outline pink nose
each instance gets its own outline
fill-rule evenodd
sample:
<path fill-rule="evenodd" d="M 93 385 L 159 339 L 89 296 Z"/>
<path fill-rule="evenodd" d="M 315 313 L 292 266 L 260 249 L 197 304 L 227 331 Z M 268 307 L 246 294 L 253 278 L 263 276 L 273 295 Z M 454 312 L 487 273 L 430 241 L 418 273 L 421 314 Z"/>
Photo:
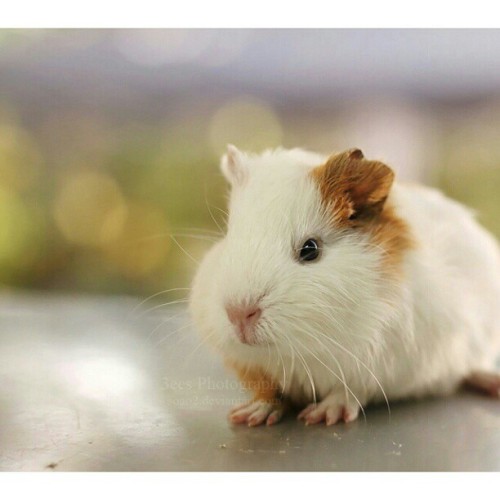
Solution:
<path fill-rule="evenodd" d="M 255 327 L 261 316 L 262 312 L 260 308 L 254 304 L 252 305 L 246 306 L 230 304 L 226 306 L 227 315 L 231 323 L 236 326 L 236 332 L 241 342 L 251 344 L 255 342 Z"/>

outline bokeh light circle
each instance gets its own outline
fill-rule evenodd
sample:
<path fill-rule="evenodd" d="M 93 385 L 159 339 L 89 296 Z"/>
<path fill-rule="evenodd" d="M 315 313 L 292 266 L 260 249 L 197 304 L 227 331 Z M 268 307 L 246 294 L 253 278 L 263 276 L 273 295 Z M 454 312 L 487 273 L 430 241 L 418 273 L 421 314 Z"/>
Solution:
<path fill-rule="evenodd" d="M 54 217 L 58 228 L 69 242 L 87 246 L 100 246 L 105 245 L 119 236 L 125 223 L 127 215 L 127 208 L 126 203 L 118 185 L 112 177 L 103 173 L 88 171 L 73 174 L 62 184 L 54 205 Z"/>
<path fill-rule="evenodd" d="M 163 211 L 151 204 L 142 202 L 134 202 L 129 204 L 127 216 L 120 236 L 104 247 L 104 253 L 112 266 L 119 270 L 121 274 L 130 278 L 140 278 L 165 267 L 167 263 L 166 258 L 171 245 L 171 241 L 166 219 Z"/>
<path fill-rule="evenodd" d="M 228 143 L 235 144 L 239 149 L 257 152 L 269 147 L 281 146 L 283 138 L 283 128 L 279 118 L 271 106 L 263 101 L 249 97 L 245 97 L 229 101 L 216 111 L 212 119 L 209 131 L 209 143 L 215 154 L 220 155 Z"/>

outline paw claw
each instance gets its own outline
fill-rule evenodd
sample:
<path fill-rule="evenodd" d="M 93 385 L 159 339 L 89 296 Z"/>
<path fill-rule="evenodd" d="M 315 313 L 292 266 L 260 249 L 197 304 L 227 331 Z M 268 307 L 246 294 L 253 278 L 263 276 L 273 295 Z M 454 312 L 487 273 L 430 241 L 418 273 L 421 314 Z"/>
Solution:
<path fill-rule="evenodd" d="M 500 373 L 481 371 L 475 371 L 468 376 L 465 380 L 466 384 L 471 388 L 478 390 L 491 396 L 495 398 L 500 398 Z"/>
<path fill-rule="evenodd" d="M 322 409 L 318 409 L 316 410 L 315 410 L 310 413 L 305 417 L 308 424 L 316 424 L 324 420 L 325 418 L 325 414 L 323 410 Z"/>
<path fill-rule="evenodd" d="M 317 404 L 313 403 L 311 404 L 310 404 L 305 408 L 297 415 L 297 419 L 301 420 L 303 419 L 314 410 L 317 406 Z"/>
<path fill-rule="evenodd" d="M 346 423 L 352 422 L 358 417 L 359 411 L 359 404 L 347 401 L 344 395 L 331 394 L 318 404 L 310 404 L 298 414 L 298 419 L 304 420 L 306 426 L 323 422 L 328 426 L 333 425 L 342 420 Z"/>
<path fill-rule="evenodd" d="M 274 410 L 268 417 L 266 421 L 266 425 L 270 426 L 273 425 L 281 420 L 283 414 L 283 410 L 279 409 L 281 410 Z"/>
<path fill-rule="evenodd" d="M 333 425 L 337 423 L 339 419 L 339 412 L 335 410 L 337 409 L 331 408 L 327 408 L 326 413 L 326 425 L 329 426 Z"/>
<path fill-rule="evenodd" d="M 284 407 L 282 403 L 273 404 L 273 403 L 261 400 L 252 401 L 236 407 L 230 411 L 228 417 L 230 422 L 234 424 L 246 424 L 250 427 L 254 427 L 265 423 L 268 425 L 272 425 L 278 422 L 282 417 L 284 413 Z"/>

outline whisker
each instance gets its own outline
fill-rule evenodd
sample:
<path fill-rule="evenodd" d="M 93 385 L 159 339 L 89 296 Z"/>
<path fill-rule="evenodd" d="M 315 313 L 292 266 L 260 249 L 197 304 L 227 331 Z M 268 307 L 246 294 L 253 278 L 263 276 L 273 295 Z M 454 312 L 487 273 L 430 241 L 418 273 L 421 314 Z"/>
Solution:
<path fill-rule="evenodd" d="M 311 386 L 313 397 L 314 404 L 317 404 L 316 390 L 311 372 L 304 358 L 300 352 L 300 351 L 296 349 L 295 351 L 296 353 L 303 365 L 309 380 Z M 292 343 L 289 344 L 292 346 Z"/>
<path fill-rule="evenodd" d="M 278 356 L 281 362 L 283 371 L 283 378 L 282 391 L 284 392 L 286 389 L 286 384 L 287 380 L 286 375 L 286 367 L 285 362 L 278 344 L 275 344 L 276 350 L 278 354 Z M 275 337 L 277 337 L 276 334 Z"/>
<path fill-rule="evenodd" d="M 169 333 L 167 336 L 162 339 L 156 344 L 155 343 L 156 347 L 157 347 L 163 343 L 169 338 L 181 331 L 194 325 L 194 322 L 190 322 L 186 324 L 174 331 Z"/>
<path fill-rule="evenodd" d="M 170 235 L 171 238 L 185 255 L 189 258 L 196 264 L 199 266 L 201 264 L 195 259 L 186 251 L 173 235 Z"/>
<path fill-rule="evenodd" d="M 359 399 L 346 383 L 345 376 L 340 365 L 338 361 L 330 350 L 315 337 L 311 334 L 305 330 L 301 329 L 305 333 L 309 334 L 313 339 L 318 341 L 321 346 L 325 348 L 325 351 L 331 355 L 338 367 L 341 372 L 342 378 L 337 374 L 317 356 L 309 349 L 304 345 L 300 343 L 303 348 L 308 351 L 310 355 L 311 355 L 342 383 L 347 396 L 347 391 L 349 392 L 358 404 L 366 422 L 366 416 L 364 408 Z M 297 338 L 294 340 L 298 342 Z"/>
<path fill-rule="evenodd" d="M 286 391 L 287 378 L 286 369 L 286 364 L 280 348 L 280 340 L 278 336 L 275 332 L 276 332 L 276 326 L 274 321 L 268 319 L 267 321 L 269 324 L 269 328 L 268 335 L 273 339 L 274 343 L 277 353 L 282 365 L 283 375 L 282 392 Z M 293 366 L 292 371 L 293 373 Z"/>
<path fill-rule="evenodd" d="M 190 288 L 171 288 L 173 289 L 165 290 L 161 291 L 154 294 L 141 301 L 140 303 L 133 308 L 130 314 L 134 314 L 134 312 L 147 302 L 152 299 L 158 296 L 168 293 L 176 291 L 188 291 L 192 289 Z"/>
<path fill-rule="evenodd" d="M 176 304 L 185 303 L 189 302 L 189 298 L 183 298 L 185 299 L 180 299 L 157 305 L 145 310 L 141 314 L 136 317 L 140 318 L 149 313 L 153 311 L 162 307 L 164 307 Z"/>
<path fill-rule="evenodd" d="M 205 235 L 200 235 L 185 233 L 171 233 L 171 235 L 175 237 L 199 239 L 200 240 L 212 242 L 216 242 L 220 240 L 220 237 Z"/>
<path fill-rule="evenodd" d="M 222 228 L 215 218 L 210 208 L 210 204 L 208 203 L 207 192 L 207 187 L 205 184 L 205 200 L 206 206 L 211 217 L 213 221 L 221 232 L 221 233 L 225 233 L 224 232 Z"/>
<path fill-rule="evenodd" d="M 187 232 L 195 232 L 204 233 L 207 235 L 219 236 L 223 236 L 224 232 L 213 229 L 207 228 L 185 227 L 176 227 L 172 229 L 176 230 L 174 231 Z"/>
<path fill-rule="evenodd" d="M 215 331 L 206 336 L 202 337 L 200 341 L 197 345 L 185 358 L 185 362 L 194 355 L 196 351 L 204 345 L 207 345 L 209 339 L 210 339 L 216 335 L 219 332 Z M 220 341 L 216 343 L 219 344 L 223 343 Z"/>
<path fill-rule="evenodd" d="M 379 380 L 370 368 L 361 360 L 354 354 L 337 341 L 318 330 L 317 334 L 318 333 L 338 347 L 349 355 L 365 368 L 373 378 L 379 387 L 382 393 L 385 400 L 389 415 L 391 414 L 390 404 L 386 393 L 382 385 Z"/>
<path fill-rule="evenodd" d="M 290 376 L 291 382 L 293 381 L 293 377 L 295 368 L 295 353 L 292 347 L 290 345 L 291 359 L 291 364 L 290 371 L 291 375 Z"/>
<path fill-rule="evenodd" d="M 210 229 L 206 228 L 186 227 L 179 227 L 173 228 L 177 233 L 173 233 L 169 231 L 165 231 L 147 236 L 142 237 L 135 240 L 134 241 L 140 242 L 158 238 L 165 238 L 170 237 L 171 234 L 191 235 L 195 235 L 195 233 L 200 233 L 196 236 L 204 236 L 216 238 L 224 237 L 224 232 Z"/>
<path fill-rule="evenodd" d="M 229 216 L 228 212 L 227 212 L 220 208 L 216 206 L 212 205 L 211 204 L 212 208 L 213 208 L 220 211 L 225 217 L 225 222 L 227 226 L 227 223 Z"/>
<path fill-rule="evenodd" d="M 271 344 L 267 343 L 267 348 L 268 358 L 266 367 L 265 372 L 267 374 L 269 374 L 269 371 L 271 359 L 271 354 L 270 345 Z"/>
<path fill-rule="evenodd" d="M 183 315 L 187 312 L 183 310 L 178 313 L 168 317 L 164 320 L 161 321 L 150 333 L 147 338 L 149 341 L 155 332 L 171 320 Z"/>

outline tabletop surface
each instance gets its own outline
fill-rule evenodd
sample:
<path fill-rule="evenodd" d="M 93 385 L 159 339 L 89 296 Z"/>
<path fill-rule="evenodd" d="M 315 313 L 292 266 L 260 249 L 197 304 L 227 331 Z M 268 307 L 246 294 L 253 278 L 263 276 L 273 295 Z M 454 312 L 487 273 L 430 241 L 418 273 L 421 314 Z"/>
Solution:
<path fill-rule="evenodd" d="M 224 370 L 220 358 L 201 343 L 185 309 L 167 306 L 148 311 L 151 302 L 138 308 L 139 300 L 131 298 L 27 295 L 2 295 L 0 301 L 0 470 L 49 471 L 500 471 L 500 401 L 465 392 L 447 398 L 393 403 L 390 416 L 386 406 L 367 408 L 366 418 L 349 424 L 307 426 L 290 416 L 277 426 L 252 428 L 229 425 L 226 415 L 231 406 L 245 400 L 247 396 L 231 374 Z"/>

